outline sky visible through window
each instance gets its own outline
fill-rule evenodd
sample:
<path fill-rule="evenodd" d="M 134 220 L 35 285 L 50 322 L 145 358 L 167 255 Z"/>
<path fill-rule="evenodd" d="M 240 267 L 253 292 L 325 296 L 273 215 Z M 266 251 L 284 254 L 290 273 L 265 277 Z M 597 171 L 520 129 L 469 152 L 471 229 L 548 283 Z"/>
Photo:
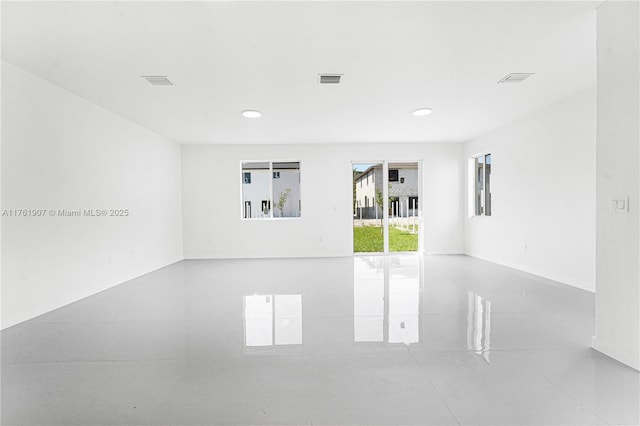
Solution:
<path fill-rule="evenodd" d="M 353 170 L 360 172 L 363 172 L 373 165 L 375 164 L 373 163 L 354 163 L 353 166 Z"/>

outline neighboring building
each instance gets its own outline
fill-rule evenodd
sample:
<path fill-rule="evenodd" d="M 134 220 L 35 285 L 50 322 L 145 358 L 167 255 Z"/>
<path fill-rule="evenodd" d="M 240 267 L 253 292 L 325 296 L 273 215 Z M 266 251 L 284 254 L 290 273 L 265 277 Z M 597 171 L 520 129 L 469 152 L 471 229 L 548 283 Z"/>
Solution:
<path fill-rule="evenodd" d="M 243 218 L 296 217 L 301 216 L 300 185 L 300 176 L 299 163 L 273 163 L 272 169 L 269 162 L 256 162 L 254 163 L 244 163 L 242 170 L 242 186 Z M 280 198 L 283 194 L 287 194 L 282 211 L 277 207 Z"/>
<path fill-rule="evenodd" d="M 410 163 L 389 163 L 389 217 L 405 217 L 417 215 L 418 205 L 418 165 Z M 354 211 L 355 218 L 369 219 L 382 218 L 382 208 L 379 204 L 382 199 L 383 185 L 382 164 L 375 164 L 354 177 L 355 190 Z"/>
<path fill-rule="evenodd" d="M 382 218 L 382 206 L 378 203 L 382 198 L 382 187 L 383 183 L 382 174 L 382 165 L 373 165 L 361 173 L 354 176 L 355 194 L 354 214 L 356 218 L 369 219 Z M 375 195 L 380 194 L 378 197 Z"/>

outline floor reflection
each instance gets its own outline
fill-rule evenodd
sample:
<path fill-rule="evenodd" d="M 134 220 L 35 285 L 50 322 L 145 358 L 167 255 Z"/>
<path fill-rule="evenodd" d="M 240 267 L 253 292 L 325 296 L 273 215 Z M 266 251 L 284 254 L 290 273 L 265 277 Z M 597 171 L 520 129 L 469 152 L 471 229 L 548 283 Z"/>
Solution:
<path fill-rule="evenodd" d="M 406 256 L 360 257 L 354 258 L 354 342 L 365 342 L 400 343 L 407 345 L 420 342 L 420 317 L 422 272 L 421 257 L 408 255 Z"/>
<path fill-rule="evenodd" d="M 476 354 L 481 356 L 487 363 L 490 363 L 491 335 L 491 302 L 484 298 L 473 292 L 468 292 L 467 336 L 467 349 L 472 351 Z"/>
<path fill-rule="evenodd" d="M 244 317 L 245 347 L 262 347 L 286 345 L 302 345 L 302 294 L 292 295 L 252 295 L 244 296 Z"/>
<path fill-rule="evenodd" d="M 465 256 L 421 256 L 396 254 L 388 256 L 360 256 L 340 258 L 196 261 L 181 262 L 2 331 L 1 423 L 14 425 L 255 424 L 455 424 L 536 425 L 639 424 L 640 374 L 589 348 L 594 322 L 594 294 Z"/>
<path fill-rule="evenodd" d="M 409 344 L 419 342 L 419 329 L 420 283 L 419 274 L 414 277 L 390 274 L 389 281 L 389 312 L 388 321 L 390 330 L 389 335 L 389 342 Z M 391 333 L 392 329 L 396 333 Z"/>

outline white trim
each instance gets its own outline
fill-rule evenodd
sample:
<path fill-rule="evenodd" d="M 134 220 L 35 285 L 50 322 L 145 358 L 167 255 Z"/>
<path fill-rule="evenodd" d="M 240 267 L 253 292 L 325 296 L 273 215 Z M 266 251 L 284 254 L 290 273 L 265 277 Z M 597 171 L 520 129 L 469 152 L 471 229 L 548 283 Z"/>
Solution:
<path fill-rule="evenodd" d="M 636 370 L 640 371 L 640 354 L 633 354 L 598 338 L 593 335 L 591 345 L 593 349 L 606 355 Z"/>
<path fill-rule="evenodd" d="M 389 253 L 389 187 L 389 175 L 388 177 L 389 169 L 389 164 L 388 160 L 384 160 L 382 164 L 382 175 L 383 197 L 383 241 L 383 253 Z"/>
<path fill-rule="evenodd" d="M 269 200 L 268 202 L 270 203 L 269 210 L 269 217 L 266 219 L 273 219 L 274 217 L 275 201 L 273 197 L 273 165 L 273 161 L 269 161 L 269 173 L 268 177 L 269 187 Z"/>
<path fill-rule="evenodd" d="M 573 279 L 569 277 L 542 269 L 528 266 L 519 263 L 488 256 L 479 255 L 469 251 L 465 251 L 465 255 L 490 262 L 534 275 L 586 291 L 593 293 L 596 291 L 591 288 L 595 288 L 595 284 Z"/>
<path fill-rule="evenodd" d="M 468 157 L 467 180 L 468 178 L 468 197 L 467 214 L 468 218 L 485 217 L 491 217 L 493 214 L 486 215 L 486 167 L 486 156 L 490 154 L 493 163 L 493 157 L 492 153 L 488 151 L 474 154 Z M 483 158 L 482 169 L 483 188 L 481 192 L 480 202 L 482 210 L 482 214 L 476 214 L 476 195 L 478 191 L 477 185 L 478 183 L 476 179 L 476 163 L 479 158 Z"/>

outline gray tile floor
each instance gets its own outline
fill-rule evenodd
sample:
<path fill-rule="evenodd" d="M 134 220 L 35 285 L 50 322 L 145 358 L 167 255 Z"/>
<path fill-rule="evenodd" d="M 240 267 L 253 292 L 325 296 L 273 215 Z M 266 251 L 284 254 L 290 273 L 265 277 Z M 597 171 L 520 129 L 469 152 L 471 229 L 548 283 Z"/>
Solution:
<path fill-rule="evenodd" d="M 356 424 L 571 425 L 640 424 L 640 373 L 588 348 L 594 327 L 594 298 L 593 294 L 469 257 L 400 255 L 325 259 L 183 261 L 1 332 L 1 416 L 3 425 Z"/>

